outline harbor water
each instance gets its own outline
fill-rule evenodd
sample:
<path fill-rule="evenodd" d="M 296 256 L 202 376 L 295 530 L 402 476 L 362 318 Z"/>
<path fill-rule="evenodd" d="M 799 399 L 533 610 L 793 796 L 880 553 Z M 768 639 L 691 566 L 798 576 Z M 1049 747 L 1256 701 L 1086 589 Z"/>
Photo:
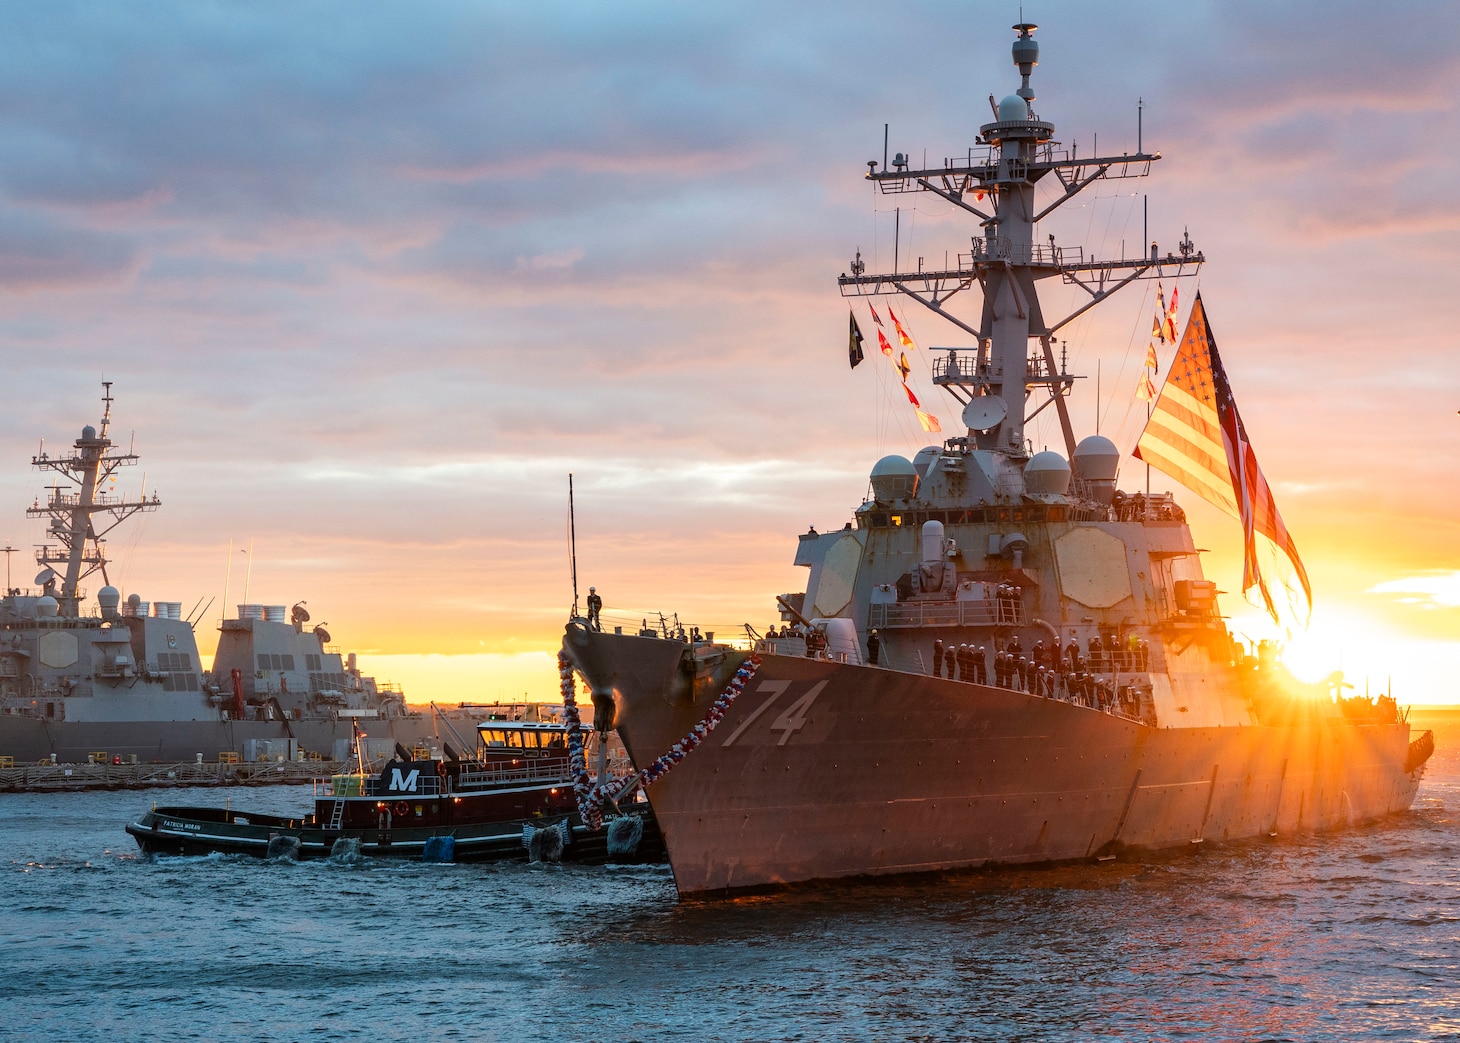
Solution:
<path fill-rule="evenodd" d="M 271 863 L 240 857 L 142 859 L 121 826 L 154 800 L 295 813 L 311 805 L 310 787 L 0 795 L 0 845 L 10 898 L 1 926 L 8 984 L 0 1010 L 0 1040 L 598 1040 L 1460 1040 L 1460 758 L 1456 717 L 1435 716 L 1438 746 L 1413 810 L 1383 825 L 1225 847 L 1207 843 L 1177 857 L 947 876 L 910 882 L 821 886 L 719 903 L 680 903 L 668 867 Z"/>

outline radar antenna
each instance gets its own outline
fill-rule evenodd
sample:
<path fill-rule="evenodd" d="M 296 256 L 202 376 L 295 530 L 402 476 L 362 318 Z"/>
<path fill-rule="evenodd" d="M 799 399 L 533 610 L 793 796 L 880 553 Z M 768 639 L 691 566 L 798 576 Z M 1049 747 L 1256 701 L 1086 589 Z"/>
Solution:
<path fill-rule="evenodd" d="M 1056 334 L 1069 323 L 1135 280 L 1190 275 L 1205 259 L 1185 235 L 1176 251 L 1162 255 L 1154 245 L 1133 258 L 1096 258 L 1081 248 L 1033 241 L 1036 225 L 1097 181 L 1146 176 L 1161 154 L 1144 152 L 1139 115 L 1137 151 L 1116 155 L 1079 157 L 1054 139 L 1055 126 L 1036 115 L 1031 77 L 1040 57 L 1033 23 L 1021 19 L 1011 51 L 1021 85 L 1001 102 L 991 99 L 994 121 L 980 126 L 976 149 L 915 170 L 901 153 L 891 168 L 870 163 L 865 176 L 884 195 L 930 193 L 977 219 L 981 227 L 970 250 L 938 269 L 901 270 L 895 259 L 892 272 L 870 273 L 856 266 L 838 279 L 843 297 L 904 294 L 972 337 L 974 346 L 946 349 L 946 356 L 933 360 L 933 380 L 963 404 L 969 442 L 1007 458 L 1012 465 L 1029 456 L 1025 424 L 1050 404 L 1057 412 L 1069 455 L 1074 455 L 1075 441 L 1066 401 L 1074 380 L 1056 351 Z M 1089 298 L 1062 317 L 1045 315 L 1036 288 L 1038 280 L 1055 278 L 1086 293 Z M 976 325 L 949 312 L 951 298 L 976 286 L 983 296 L 981 315 Z M 1054 200 L 1041 207 L 1036 201 L 1036 184 L 1047 177 L 1056 181 Z"/>
<path fill-rule="evenodd" d="M 108 436 L 113 382 L 103 381 L 104 412 L 99 431 L 87 424 L 69 455 L 52 457 L 42 448 L 32 459 L 33 466 L 55 474 L 44 503 L 38 501 L 26 511 L 28 517 L 49 517 L 46 538 L 55 542 L 42 545 L 35 556 L 45 571 L 61 578 L 61 589 L 56 593 L 61 616 L 77 617 L 82 594 L 78 583 L 87 576 L 100 570 L 104 581 L 109 582 L 103 545 L 106 534 L 131 515 L 153 511 L 161 504 L 155 491 L 150 497 L 144 491 L 137 500 L 103 491 L 105 483 L 114 482 L 118 469 L 138 463 L 137 454 L 117 452 Z M 97 519 L 105 516 L 111 521 L 98 529 Z M 51 571 L 52 565 L 65 568 L 60 572 Z"/>

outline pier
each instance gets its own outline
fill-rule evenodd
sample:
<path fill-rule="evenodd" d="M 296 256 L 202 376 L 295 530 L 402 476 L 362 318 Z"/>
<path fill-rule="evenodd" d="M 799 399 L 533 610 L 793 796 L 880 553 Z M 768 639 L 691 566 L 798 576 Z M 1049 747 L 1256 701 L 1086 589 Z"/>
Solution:
<path fill-rule="evenodd" d="M 43 764 L 0 767 L 0 792 L 42 792 L 224 786 L 255 786 L 309 783 L 342 770 L 344 765 L 337 761 L 200 762 L 129 764 L 95 763 L 71 764 Z"/>

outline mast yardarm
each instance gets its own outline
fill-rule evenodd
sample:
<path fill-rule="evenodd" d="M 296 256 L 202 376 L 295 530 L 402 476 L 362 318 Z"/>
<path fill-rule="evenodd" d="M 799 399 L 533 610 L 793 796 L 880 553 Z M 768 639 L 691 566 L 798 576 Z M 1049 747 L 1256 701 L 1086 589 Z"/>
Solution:
<path fill-rule="evenodd" d="M 120 468 L 137 464 L 137 454 L 117 452 L 109 436 L 112 382 L 103 382 L 104 413 L 98 430 L 86 424 L 68 456 L 52 457 L 42 449 L 31 461 L 35 467 L 56 473 L 45 504 L 38 501 L 25 511 L 28 517 L 50 517 L 46 536 L 60 546 L 48 544 L 38 548 L 36 559 L 43 569 L 35 581 L 57 599 L 61 616 L 77 617 L 81 598 L 79 581 L 99 570 L 105 581 L 107 560 L 102 547 L 106 534 L 131 515 L 154 510 L 161 504 L 156 493 L 133 500 L 107 492 L 106 487 Z M 97 525 L 100 518 L 110 519 L 102 528 Z"/>
<path fill-rule="evenodd" d="M 869 161 L 867 177 L 885 195 L 929 191 L 979 220 L 980 234 L 971 237 L 969 252 L 957 254 L 956 264 L 944 269 L 871 273 L 855 268 L 838 279 L 843 297 L 904 294 L 965 332 L 974 343 L 945 349 L 933 362 L 933 379 L 961 403 L 969 443 L 1021 461 L 1032 453 L 1025 436 L 1025 422 L 1050 404 L 1056 407 L 1068 453 L 1073 454 L 1076 440 L 1064 400 L 1075 380 L 1056 357 L 1053 339 L 1057 331 L 1120 288 L 1140 279 L 1188 275 L 1205 257 L 1185 244 L 1181 252 L 1161 255 L 1154 244 L 1138 258 L 1097 259 L 1078 247 L 1060 247 L 1053 236 L 1036 243 L 1037 224 L 1097 180 L 1145 176 L 1160 154 L 1139 151 L 1118 156 L 1077 157 L 1054 140 L 1054 125 L 1035 115 L 1030 81 L 1039 53 L 1032 23 L 1019 23 L 1012 54 L 1022 79 L 1019 89 L 994 104 L 995 121 L 981 125 L 976 143 L 963 157 L 945 158 L 942 166 L 914 170 L 900 152 L 889 171 Z M 1056 277 L 1085 291 L 1090 299 L 1062 317 L 1046 317 L 1037 292 L 1038 281 Z M 982 293 L 982 307 L 976 326 L 949 311 L 951 298 L 977 285 Z M 1041 207 L 1035 193 L 1036 184 L 1050 174 L 1058 181 L 1054 199 Z"/>

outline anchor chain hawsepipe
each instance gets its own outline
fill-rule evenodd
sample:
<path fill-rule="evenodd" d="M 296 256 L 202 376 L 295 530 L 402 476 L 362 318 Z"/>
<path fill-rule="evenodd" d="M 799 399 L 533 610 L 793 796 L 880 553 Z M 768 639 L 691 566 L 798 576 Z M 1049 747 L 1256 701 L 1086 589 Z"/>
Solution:
<path fill-rule="evenodd" d="M 602 827 L 604 803 L 615 804 L 636 786 L 646 787 L 661 778 L 700 744 L 715 728 L 755 674 L 761 664 L 760 656 L 752 654 L 742 664 L 701 720 L 665 753 L 643 769 L 610 783 L 594 784 L 587 769 L 582 725 L 574 692 L 573 668 L 566 655 L 560 652 L 558 658 L 564 714 L 568 727 L 568 741 L 572 779 L 580 816 L 587 827 L 595 831 Z"/>

